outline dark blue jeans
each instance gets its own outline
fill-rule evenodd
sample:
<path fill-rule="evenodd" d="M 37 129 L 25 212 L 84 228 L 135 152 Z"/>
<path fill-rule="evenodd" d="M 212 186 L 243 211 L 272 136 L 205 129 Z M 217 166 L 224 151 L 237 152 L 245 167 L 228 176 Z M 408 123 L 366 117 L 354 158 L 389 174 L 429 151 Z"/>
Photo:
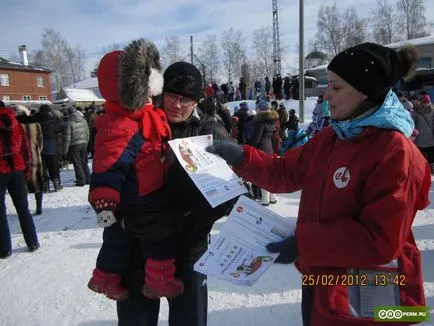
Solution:
<path fill-rule="evenodd" d="M 0 255 L 6 255 L 11 252 L 11 236 L 6 214 L 6 203 L 5 199 L 6 189 L 9 192 L 18 215 L 21 228 L 25 241 L 28 247 L 34 246 L 38 244 L 38 239 L 33 219 L 28 207 L 27 192 L 26 194 L 24 173 L 21 170 L 20 172 L 4 173 L 0 174 Z"/>

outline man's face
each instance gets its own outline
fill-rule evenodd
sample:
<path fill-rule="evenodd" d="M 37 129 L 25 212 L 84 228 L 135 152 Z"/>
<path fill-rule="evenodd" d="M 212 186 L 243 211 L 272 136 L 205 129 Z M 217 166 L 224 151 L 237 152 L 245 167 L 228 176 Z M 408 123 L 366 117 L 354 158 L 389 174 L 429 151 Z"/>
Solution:
<path fill-rule="evenodd" d="M 179 95 L 167 92 L 163 93 L 164 108 L 169 122 L 176 123 L 184 121 L 189 119 L 194 109 L 197 106 L 197 102 L 189 98 Z"/>

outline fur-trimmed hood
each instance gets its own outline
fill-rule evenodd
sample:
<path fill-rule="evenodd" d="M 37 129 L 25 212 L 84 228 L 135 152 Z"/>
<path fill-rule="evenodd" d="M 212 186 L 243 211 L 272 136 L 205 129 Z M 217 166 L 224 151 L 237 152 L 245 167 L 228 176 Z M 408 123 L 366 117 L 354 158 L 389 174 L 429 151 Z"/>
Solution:
<path fill-rule="evenodd" d="M 130 111 L 136 111 L 141 109 L 144 105 L 148 103 L 148 98 L 162 93 L 163 83 L 163 78 L 161 74 L 160 55 L 154 43 L 143 39 L 132 41 L 123 51 L 113 51 L 106 54 L 101 60 L 98 69 L 97 75 L 99 87 L 101 94 L 107 101 L 119 104 L 124 108 Z"/>
<path fill-rule="evenodd" d="M 279 115 L 277 111 L 273 110 L 265 110 L 257 113 L 257 114 L 255 117 L 255 121 L 264 120 L 279 120 Z"/>

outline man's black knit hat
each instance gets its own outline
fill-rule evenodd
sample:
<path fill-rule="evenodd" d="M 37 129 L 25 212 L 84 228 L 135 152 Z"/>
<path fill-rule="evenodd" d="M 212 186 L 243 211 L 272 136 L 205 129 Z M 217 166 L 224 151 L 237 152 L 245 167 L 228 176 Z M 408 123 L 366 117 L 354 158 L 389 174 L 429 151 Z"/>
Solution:
<path fill-rule="evenodd" d="M 164 83 L 163 92 L 167 92 L 177 94 L 185 97 L 190 98 L 197 102 L 201 99 L 202 95 L 202 77 L 200 71 L 193 65 L 189 63 L 185 62 L 176 62 L 168 67 L 165 71 L 163 76 L 164 78 Z"/>
<path fill-rule="evenodd" d="M 374 43 L 366 42 L 347 49 L 341 52 L 334 57 L 328 66 L 328 69 L 334 72 L 351 85 L 371 99 L 375 99 L 384 95 L 402 78 L 409 74 L 417 61 L 417 51 L 413 48 L 407 47 L 402 49 L 398 52 L 392 49 Z"/>

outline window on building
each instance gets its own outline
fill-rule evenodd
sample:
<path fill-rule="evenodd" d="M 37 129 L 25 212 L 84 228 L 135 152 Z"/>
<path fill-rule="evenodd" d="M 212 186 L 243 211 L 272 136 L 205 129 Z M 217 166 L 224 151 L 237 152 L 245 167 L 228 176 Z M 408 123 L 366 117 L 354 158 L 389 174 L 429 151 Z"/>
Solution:
<path fill-rule="evenodd" d="M 39 96 L 39 100 L 42 101 L 47 101 L 47 97 L 45 96 Z"/>
<path fill-rule="evenodd" d="M 31 96 L 26 95 L 22 97 L 23 99 L 23 101 L 30 101 L 31 100 Z"/>
<path fill-rule="evenodd" d="M 426 69 L 432 68 L 431 62 L 432 58 L 430 57 L 423 57 L 421 58 L 420 58 L 418 63 L 417 66 L 419 68 L 428 68 Z"/>
<path fill-rule="evenodd" d="M 9 75 L 7 74 L 0 74 L 0 86 L 9 86 Z"/>
<path fill-rule="evenodd" d="M 37 79 L 37 87 L 45 87 L 45 82 L 44 77 L 40 76 L 38 76 Z"/>
<path fill-rule="evenodd" d="M 2 100 L 3 101 L 10 101 L 11 99 L 12 98 L 8 95 L 3 95 Z"/>

